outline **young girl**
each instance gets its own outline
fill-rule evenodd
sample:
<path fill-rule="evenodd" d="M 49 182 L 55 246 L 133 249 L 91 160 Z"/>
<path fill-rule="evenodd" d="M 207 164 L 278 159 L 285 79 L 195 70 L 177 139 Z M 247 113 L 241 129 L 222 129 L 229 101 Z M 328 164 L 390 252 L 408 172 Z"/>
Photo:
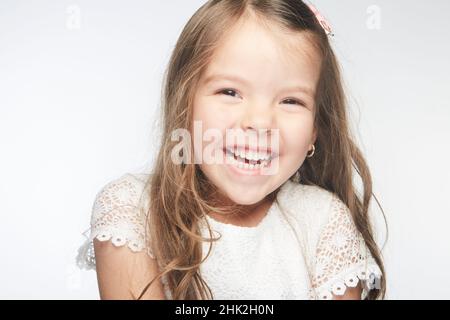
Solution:
<path fill-rule="evenodd" d="M 328 39 L 329 27 L 317 11 L 300 0 L 212 0 L 203 5 L 188 22 L 181 34 L 171 58 L 165 80 L 162 145 L 151 174 L 125 174 L 110 182 L 98 193 L 93 207 L 90 236 L 79 250 L 78 263 L 80 267 L 96 268 L 101 299 L 373 299 L 385 297 L 385 280 L 382 259 L 374 239 L 368 215 L 371 194 L 371 177 L 365 161 L 349 132 L 345 100 L 338 65 Z M 272 145 L 261 140 L 236 142 L 190 143 L 195 153 L 183 152 L 186 161 L 179 163 L 172 157 L 179 141 L 173 140 L 173 132 L 181 128 L 188 130 L 194 140 L 213 129 L 225 136 L 229 129 L 247 134 L 276 132 L 279 140 Z M 218 153 L 226 162 L 193 161 L 208 148 Z M 362 179 L 363 191 L 361 200 L 353 183 L 353 166 Z M 277 169 L 271 174 L 263 174 L 263 170 L 275 165 Z M 194 129 L 196 122 L 201 124 L 200 130 Z"/>

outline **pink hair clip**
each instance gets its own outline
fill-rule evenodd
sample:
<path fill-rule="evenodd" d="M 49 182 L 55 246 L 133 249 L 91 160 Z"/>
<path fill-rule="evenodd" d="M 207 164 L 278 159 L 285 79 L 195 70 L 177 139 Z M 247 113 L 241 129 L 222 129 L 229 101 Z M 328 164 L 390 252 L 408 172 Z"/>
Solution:
<path fill-rule="evenodd" d="M 320 24 L 328 36 L 329 35 L 334 36 L 330 25 L 328 22 L 322 15 L 315 6 L 309 3 L 307 3 L 307 4 L 310 9 L 315 15 Z"/>

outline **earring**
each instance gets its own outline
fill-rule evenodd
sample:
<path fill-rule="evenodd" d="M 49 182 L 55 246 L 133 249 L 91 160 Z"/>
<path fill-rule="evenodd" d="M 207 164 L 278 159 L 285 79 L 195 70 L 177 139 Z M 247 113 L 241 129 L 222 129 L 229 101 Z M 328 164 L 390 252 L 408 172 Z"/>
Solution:
<path fill-rule="evenodd" d="M 307 157 L 310 158 L 314 155 L 315 151 L 315 146 L 316 145 L 312 144 L 312 153 L 311 154 L 307 154 Z"/>

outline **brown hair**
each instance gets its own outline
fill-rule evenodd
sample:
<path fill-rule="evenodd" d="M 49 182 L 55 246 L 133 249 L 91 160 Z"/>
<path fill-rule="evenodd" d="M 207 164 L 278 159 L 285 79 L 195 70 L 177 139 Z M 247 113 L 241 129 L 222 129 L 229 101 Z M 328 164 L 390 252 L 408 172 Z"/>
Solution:
<path fill-rule="evenodd" d="M 348 125 L 346 103 L 339 67 L 327 35 L 307 5 L 299 0 L 213 0 L 206 3 L 193 15 L 184 28 L 173 51 L 164 80 L 161 147 L 147 185 L 150 201 L 147 217 L 147 233 L 151 235 L 149 245 L 162 271 L 143 289 L 140 299 L 153 282 L 165 276 L 172 299 L 213 299 L 212 292 L 201 276 L 199 270 L 202 261 L 202 242 L 207 241 L 211 242 L 205 259 L 209 256 L 213 240 L 211 230 L 208 225 L 210 238 L 203 239 L 199 223 L 207 221 L 204 216 L 209 212 L 229 213 L 239 209 L 239 205 L 219 206 L 213 200 L 218 190 L 205 176 L 196 164 L 176 164 L 171 161 L 171 152 L 177 142 L 171 141 L 171 133 L 178 128 L 192 129 L 193 99 L 200 76 L 208 64 L 225 31 L 248 13 L 254 13 L 260 18 L 275 22 L 284 29 L 308 34 L 322 58 L 320 77 L 317 86 L 315 124 L 318 133 L 314 157 L 306 159 L 298 171 L 304 184 L 316 185 L 335 193 L 350 209 L 357 229 L 361 232 L 366 244 L 383 274 L 380 288 L 369 291 L 368 299 L 384 298 L 386 285 L 385 274 L 381 255 L 374 238 L 368 214 L 369 203 L 373 194 L 371 176 L 366 161 L 352 138 Z M 353 167 L 362 180 L 363 196 L 360 200 L 353 182 Z M 268 195 L 273 196 L 279 189 Z"/>

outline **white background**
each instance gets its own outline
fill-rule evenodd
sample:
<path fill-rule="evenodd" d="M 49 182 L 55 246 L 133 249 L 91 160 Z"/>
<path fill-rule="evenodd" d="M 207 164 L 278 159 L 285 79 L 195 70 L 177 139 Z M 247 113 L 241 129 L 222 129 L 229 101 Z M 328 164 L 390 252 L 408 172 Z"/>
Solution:
<path fill-rule="evenodd" d="M 87 229 L 94 196 L 105 183 L 125 173 L 148 170 L 156 151 L 155 116 L 158 112 L 162 76 L 170 53 L 184 24 L 204 1 L 184 0 L 154 1 L 31 1 L 1 0 L 0 5 L 0 233 L 0 298 L 50 299 L 97 299 L 98 295 L 95 272 L 77 270 L 74 262 L 77 249 L 83 241 L 81 233 Z M 351 105 L 352 124 L 372 172 L 375 192 L 388 218 L 389 238 L 384 251 L 388 277 L 388 299 L 450 298 L 449 182 L 450 88 L 449 0 L 415 1 L 316 0 L 315 4 L 331 23 L 336 34 L 332 41 L 343 68 Z M 375 217 L 381 212 L 373 204 Z"/>

